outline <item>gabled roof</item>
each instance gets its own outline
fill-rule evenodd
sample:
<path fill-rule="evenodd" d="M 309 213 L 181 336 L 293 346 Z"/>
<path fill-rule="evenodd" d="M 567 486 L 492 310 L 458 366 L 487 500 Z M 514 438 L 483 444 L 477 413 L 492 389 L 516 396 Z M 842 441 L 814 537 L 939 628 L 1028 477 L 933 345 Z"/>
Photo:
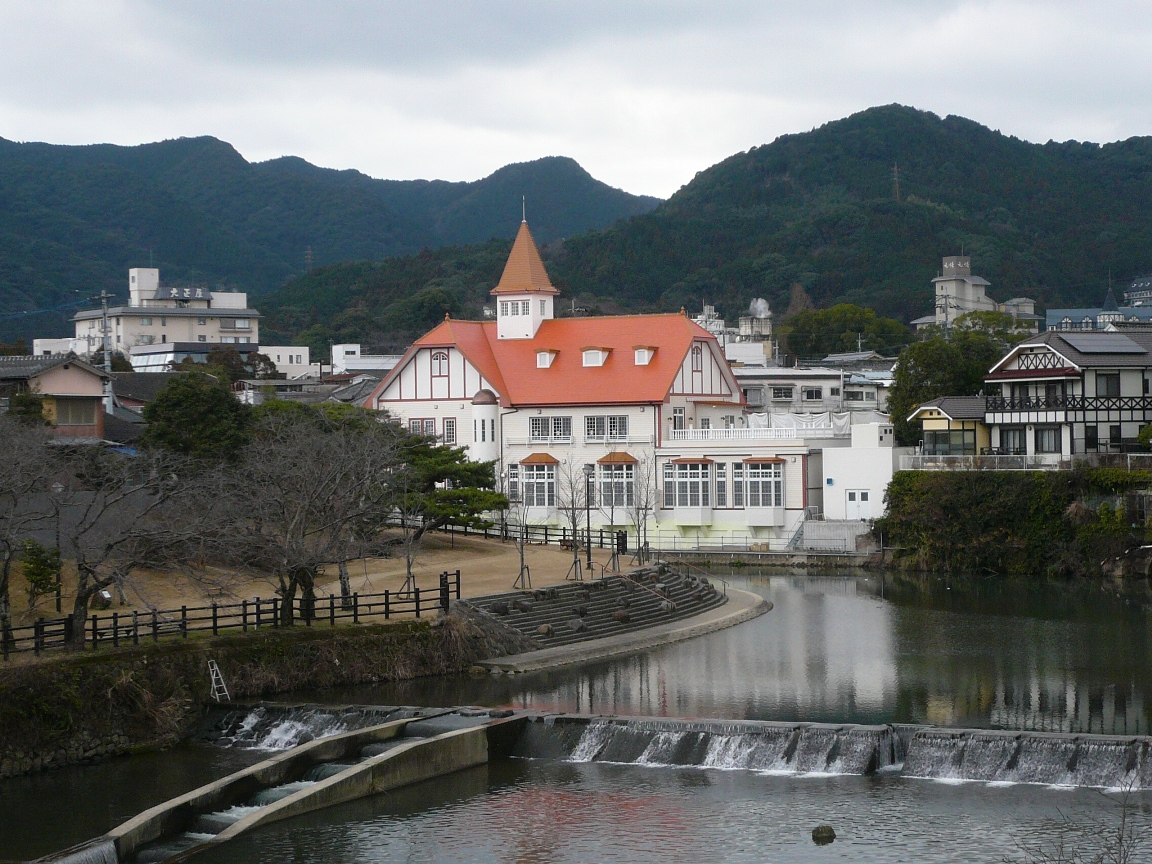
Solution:
<path fill-rule="evenodd" d="M 694 341 L 709 342 L 718 353 L 715 337 L 681 314 L 643 315 L 545 319 L 533 339 L 498 339 L 496 322 L 446 320 L 413 344 L 408 353 L 373 394 L 381 393 L 406 366 L 408 357 L 420 349 L 444 346 L 457 348 L 495 389 L 503 406 L 663 403 Z M 594 345 L 610 349 L 603 366 L 584 367 L 582 353 L 583 346 Z M 635 365 L 633 346 L 641 343 L 658 348 L 647 365 Z M 537 368 L 536 352 L 553 351 L 557 355 L 548 369 Z M 740 390 L 731 379 L 735 405 Z M 727 370 L 727 364 L 720 360 L 721 369 Z"/>
<path fill-rule="evenodd" d="M 0 356 L 0 380 L 21 380 L 30 378 L 55 368 L 67 365 L 75 365 L 86 370 L 103 379 L 108 377 L 104 370 L 93 366 L 78 359 L 73 355 L 55 355 L 47 357 L 27 356 Z"/>
<path fill-rule="evenodd" d="M 962 397 L 946 396 L 930 400 L 918 406 L 908 418 L 909 422 L 913 421 L 922 411 L 931 410 L 937 410 L 949 420 L 983 420 L 985 415 L 985 398 L 981 396 L 966 396 Z"/>
<path fill-rule="evenodd" d="M 515 293 L 558 294 L 558 290 L 552 285 L 526 221 L 523 221 L 520 227 L 499 283 L 490 293 L 494 295 Z"/>
<path fill-rule="evenodd" d="M 990 370 L 989 379 L 994 374 L 1003 377 L 1015 374 L 1014 370 L 1000 371 L 1007 362 L 1024 348 L 1044 346 L 1055 352 L 1075 367 L 1077 371 L 1086 368 L 1152 368 L 1152 332 L 1125 331 L 1123 336 L 1144 350 L 1139 353 L 1124 351 L 1115 353 L 1104 350 L 1099 352 L 1078 350 L 1071 340 L 1083 347 L 1097 341 L 1104 347 L 1117 338 L 1118 334 L 1104 331 L 1050 331 L 1020 342 Z"/>

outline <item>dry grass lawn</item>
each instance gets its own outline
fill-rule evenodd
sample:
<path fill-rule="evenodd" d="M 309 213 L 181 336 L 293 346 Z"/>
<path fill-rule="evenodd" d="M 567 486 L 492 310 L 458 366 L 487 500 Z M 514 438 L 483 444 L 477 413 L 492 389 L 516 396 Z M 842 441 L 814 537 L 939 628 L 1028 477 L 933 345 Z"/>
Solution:
<path fill-rule="evenodd" d="M 440 572 L 461 570 L 462 597 L 470 597 L 512 590 L 520 565 L 515 543 L 471 537 L 449 536 L 438 533 L 427 538 L 413 569 L 419 588 L 438 589 Z M 111 611 L 128 614 L 134 611 L 143 613 L 154 608 L 165 609 L 237 602 L 258 597 L 271 600 L 275 591 L 275 580 L 215 570 L 194 574 L 183 572 L 144 572 L 136 575 L 125 590 L 124 604 L 114 591 Z M 402 558 L 366 559 L 349 562 L 352 590 L 363 594 L 399 590 L 403 585 L 406 565 Z M 526 549 L 526 562 L 530 568 L 533 588 L 562 583 L 572 563 L 572 551 L 554 546 L 531 545 Z M 54 594 L 40 599 L 33 610 L 28 609 L 26 584 L 18 571 L 13 573 L 10 589 L 14 625 L 30 624 L 38 617 L 56 617 Z M 333 566 L 319 580 L 318 595 L 339 594 L 338 574 Z M 76 576 L 65 567 L 62 613 L 70 612 Z M 593 559 L 602 565 L 609 561 L 610 551 L 593 549 Z"/>

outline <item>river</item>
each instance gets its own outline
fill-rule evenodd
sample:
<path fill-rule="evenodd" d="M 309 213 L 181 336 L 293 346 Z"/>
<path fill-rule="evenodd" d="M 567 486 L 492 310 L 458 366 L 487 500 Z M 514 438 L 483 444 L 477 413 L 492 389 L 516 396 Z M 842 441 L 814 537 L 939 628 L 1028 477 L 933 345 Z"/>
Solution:
<path fill-rule="evenodd" d="M 876 723 L 894 722 L 1116 734 L 1148 734 L 1152 670 L 1147 663 L 1150 607 L 1144 594 L 1122 594 L 1103 586 L 1011 582 L 995 579 L 916 579 L 868 574 L 829 576 L 736 572 L 723 575 L 735 586 L 763 594 L 775 604 L 772 612 L 735 628 L 635 656 L 576 669 L 512 676 L 462 677 L 294 694 L 290 698 L 339 703 L 515 706 L 557 711 L 715 718 Z M 1040 836 L 1062 812 L 1109 816 L 1116 796 L 1034 787 L 957 786 L 891 777 L 781 778 L 741 772 L 513 761 L 270 827 L 202 858 L 206 861 L 546 861 L 815 860 L 822 853 L 804 833 L 823 820 L 840 826 L 837 857 L 862 861 L 1002 860 L 1023 839 Z M 233 769 L 252 754 L 189 745 L 169 752 L 0 782 L 0 859 L 30 857 L 100 833 L 143 807 Z"/>

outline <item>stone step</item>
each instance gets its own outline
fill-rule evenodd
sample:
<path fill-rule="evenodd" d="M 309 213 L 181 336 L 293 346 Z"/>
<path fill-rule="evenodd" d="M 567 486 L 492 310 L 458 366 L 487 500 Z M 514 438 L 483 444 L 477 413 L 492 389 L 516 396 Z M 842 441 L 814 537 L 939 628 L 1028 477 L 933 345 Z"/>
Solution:
<path fill-rule="evenodd" d="M 574 583 L 534 592 L 519 592 L 475 598 L 469 602 L 494 614 L 506 624 L 547 647 L 574 643 L 644 628 L 692 616 L 720 605 L 727 600 L 721 593 L 712 591 L 697 599 L 698 583 L 674 572 L 646 568 L 637 575 L 664 584 L 663 598 L 618 576 L 590 583 Z M 493 605 L 506 604 L 510 607 L 517 600 L 528 600 L 532 603 L 530 611 L 512 610 L 503 615 L 495 612 Z M 630 621 L 626 625 L 614 619 L 613 614 L 622 607 L 619 600 L 628 597 Z M 537 630 L 544 624 L 551 625 L 552 635 L 542 637 Z M 670 612 L 660 608 L 665 598 L 676 605 Z M 578 630 L 571 629 L 569 623 L 579 617 L 584 627 Z M 583 606 L 586 614 L 580 617 L 577 610 Z"/>

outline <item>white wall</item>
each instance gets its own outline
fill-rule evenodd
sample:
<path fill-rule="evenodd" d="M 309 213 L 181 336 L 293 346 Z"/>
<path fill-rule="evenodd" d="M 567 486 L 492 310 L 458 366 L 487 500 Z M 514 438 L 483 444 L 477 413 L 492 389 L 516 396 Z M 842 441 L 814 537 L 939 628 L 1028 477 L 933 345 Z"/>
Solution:
<path fill-rule="evenodd" d="M 824 496 L 824 517 L 831 520 L 856 518 L 857 514 L 848 512 L 847 491 L 867 491 L 869 500 L 867 518 L 879 518 L 885 514 L 884 495 L 898 465 L 898 456 L 909 451 L 905 448 L 895 448 L 891 424 L 858 424 L 852 428 L 852 446 L 847 448 L 828 448 L 823 451 Z"/>

